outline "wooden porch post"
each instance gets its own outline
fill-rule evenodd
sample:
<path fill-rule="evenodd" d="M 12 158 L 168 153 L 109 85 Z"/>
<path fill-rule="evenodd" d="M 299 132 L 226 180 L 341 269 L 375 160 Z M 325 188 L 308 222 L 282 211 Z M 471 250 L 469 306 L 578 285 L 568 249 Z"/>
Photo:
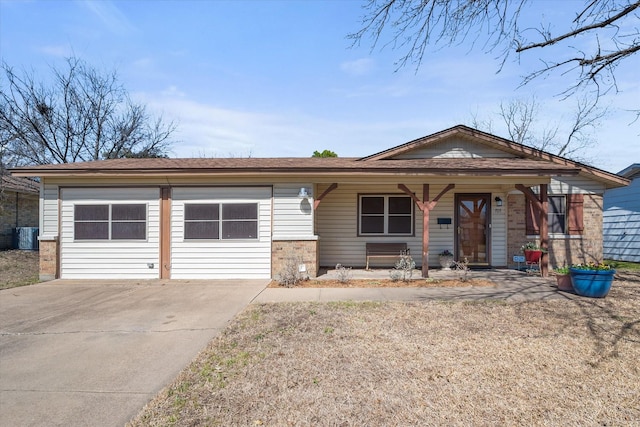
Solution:
<path fill-rule="evenodd" d="M 408 187 L 403 184 L 398 184 L 398 188 L 404 192 L 412 198 L 416 204 L 416 205 L 423 213 L 422 259 L 422 277 L 427 278 L 428 276 L 428 264 L 429 242 L 429 226 L 430 212 L 437 204 L 441 197 L 449 191 L 455 188 L 455 184 L 448 184 L 433 200 L 429 201 L 429 184 L 423 184 L 423 201 L 420 200 Z"/>
<path fill-rule="evenodd" d="M 521 184 L 516 184 L 515 188 L 522 192 L 531 203 L 534 209 L 538 213 L 540 234 L 540 247 L 548 251 L 548 184 L 540 184 L 540 197 L 538 198 L 529 187 L 527 187 Z M 543 253 L 541 261 L 541 273 L 543 277 L 548 276 L 548 253 Z"/>
<path fill-rule="evenodd" d="M 543 250 L 541 262 L 541 273 L 543 277 L 548 276 L 548 259 L 549 261 L 548 246 L 549 241 L 548 236 L 548 184 L 540 184 L 540 200 L 542 208 L 539 213 L 540 235 L 540 245 Z"/>
<path fill-rule="evenodd" d="M 171 242 L 170 238 L 171 232 L 171 226 L 170 222 L 171 218 L 171 187 L 161 187 L 160 192 L 161 199 L 160 214 L 160 260 L 159 258 L 160 279 L 171 279 Z"/>
<path fill-rule="evenodd" d="M 428 265 L 429 243 L 429 226 L 430 212 L 431 208 L 424 206 L 423 213 L 423 225 L 422 248 L 422 277 L 427 279 L 428 275 Z M 426 203 L 429 199 L 429 184 L 423 184 L 423 198 L 422 200 Z"/>

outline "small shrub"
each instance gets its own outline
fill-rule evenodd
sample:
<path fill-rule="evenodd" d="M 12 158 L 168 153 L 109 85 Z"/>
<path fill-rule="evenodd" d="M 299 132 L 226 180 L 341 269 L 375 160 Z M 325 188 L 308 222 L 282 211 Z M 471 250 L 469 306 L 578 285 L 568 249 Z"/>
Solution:
<path fill-rule="evenodd" d="M 276 279 L 281 286 L 289 287 L 293 287 L 303 280 L 304 277 L 299 270 L 299 265 L 303 264 L 300 256 L 293 253 L 294 252 L 289 252 L 284 259 L 284 263 L 282 268 L 278 274 Z"/>
<path fill-rule="evenodd" d="M 467 282 L 469 279 L 468 275 L 470 270 L 468 264 L 468 259 L 465 257 L 463 261 L 457 261 L 453 263 L 453 269 L 456 273 L 457 279 L 463 282 Z"/>
<path fill-rule="evenodd" d="M 336 268 L 338 279 L 339 282 L 344 284 L 349 283 L 352 277 L 352 271 L 351 267 L 345 267 L 340 264 L 336 264 Z"/>
<path fill-rule="evenodd" d="M 398 260 L 395 265 L 395 270 L 390 271 L 391 280 L 394 281 L 403 280 L 401 281 L 407 282 L 411 280 L 416 264 L 411 256 L 403 253 Z"/>
<path fill-rule="evenodd" d="M 402 277 L 402 273 L 398 270 L 391 270 L 390 273 L 390 278 L 392 282 L 396 282 L 400 281 Z"/>

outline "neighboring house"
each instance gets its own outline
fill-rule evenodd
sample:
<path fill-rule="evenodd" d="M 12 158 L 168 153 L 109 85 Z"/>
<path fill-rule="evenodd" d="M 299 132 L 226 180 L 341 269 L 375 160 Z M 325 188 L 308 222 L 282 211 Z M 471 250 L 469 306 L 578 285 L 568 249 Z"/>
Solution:
<path fill-rule="evenodd" d="M 429 266 L 438 266 L 438 253 L 446 249 L 477 267 L 509 267 L 525 242 L 536 239 L 549 249 L 542 267 L 602 259 L 602 200 L 605 190 L 629 184 L 625 178 L 463 126 L 457 126 L 363 158 L 127 159 L 16 168 L 12 172 L 19 176 L 41 176 L 41 226 L 40 245 L 42 278 L 160 278 L 191 279 L 276 277 L 288 259 L 298 258 L 312 277 L 321 266 L 364 266 L 366 242 L 406 243 L 425 277 Z M 392 266 L 394 259 L 375 259 L 379 265 Z"/>
<path fill-rule="evenodd" d="M 14 176 L 2 175 L 0 189 L 0 250 L 8 249 L 13 247 L 13 238 L 16 227 L 38 227 L 39 184 L 29 179 L 19 178 Z"/>
<path fill-rule="evenodd" d="M 640 163 L 634 163 L 617 174 L 631 180 L 631 184 L 626 187 L 610 189 L 605 192 L 604 199 L 604 258 L 614 260 L 623 261 L 640 262 Z"/>

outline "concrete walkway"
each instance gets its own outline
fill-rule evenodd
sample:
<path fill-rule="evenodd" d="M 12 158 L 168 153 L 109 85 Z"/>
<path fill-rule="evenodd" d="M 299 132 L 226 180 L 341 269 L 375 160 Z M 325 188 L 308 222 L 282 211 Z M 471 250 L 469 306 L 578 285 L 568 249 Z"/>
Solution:
<path fill-rule="evenodd" d="M 351 300 L 356 301 L 415 301 L 438 300 L 501 300 L 512 302 L 552 299 L 571 299 L 580 297 L 572 293 L 557 291 L 555 277 L 543 278 L 537 275 L 533 275 L 514 270 L 481 270 L 470 272 L 469 278 L 482 278 L 490 280 L 496 283 L 496 287 L 476 287 L 472 286 L 449 288 L 427 287 L 377 288 L 373 287 L 365 288 L 267 288 L 254 299 L 254 303 L 317 301 L 322 302 Z M 389 278 L 388 271 L 384 270 L 371 271 L 357 270 L 352 273 L 352 279 L 368 279 L 374 281 L 376 279 Z M 430 279 L 448 279 L 456 277 L 456 273 L 451 271 L 434 270 L 430 272 Z M 322 274 L 317 280 L 334 279 L 338 273 L 334 270 Z M 416 272 L 413 277 L 420 277 L 420 273 Z"/>

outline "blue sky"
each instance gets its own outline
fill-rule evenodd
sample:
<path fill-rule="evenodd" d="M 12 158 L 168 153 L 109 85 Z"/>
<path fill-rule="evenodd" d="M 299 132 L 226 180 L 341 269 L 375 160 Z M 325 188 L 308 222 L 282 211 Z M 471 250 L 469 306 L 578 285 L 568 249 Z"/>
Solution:
<path fill-rule="evenodd" d="M 535 96 L 541 105 L 540 127 L 563 122 L 575 105 L 558 97 L 571 76 L 550 76 L 518 89 L 521 77 L 533 69 L 538 55 L 508 62 L 499 74 L 496 56 L 462 46 L 429 52 L 418 72 L 412 65 L 396 71 L 395 63 L 401 52 L 371 47 L 367 42 L 353 49 L 347 35 L 359 29 L 365 0 L 213 1 L 40 1 L 0 0 L 0 55 L 7 64 L 47 77 L 49 66 L 62 64 L 64 57 L 75 55 L 103 70 L 117 69 L 119 78 L 134 99 L 147 105 L 151 111 L 178 123 L 172 157 L 230 156 L 274 157 L 285 156 L 310 156 L 314 150 L 330 149 L 342 156 L 365 156 L 457 124 L 471 125 L 473 116 L 493 122 L 492 132 L 507 137 L 498 115 L 500 101 Z M 586 154 L 597 166 L 615 173 L 640 159 L 640 123 L 630 124 L 636 116 L 628 111 L 640 105 L 639 54 L 617 70 L 620 93 L 603 99 L 611 111 L 593 136 L 600 143 Z M 541 14 L 555 20 L 569 15 L 583 2 L 538 0 L 528 18 L 535 24 Z"/>

